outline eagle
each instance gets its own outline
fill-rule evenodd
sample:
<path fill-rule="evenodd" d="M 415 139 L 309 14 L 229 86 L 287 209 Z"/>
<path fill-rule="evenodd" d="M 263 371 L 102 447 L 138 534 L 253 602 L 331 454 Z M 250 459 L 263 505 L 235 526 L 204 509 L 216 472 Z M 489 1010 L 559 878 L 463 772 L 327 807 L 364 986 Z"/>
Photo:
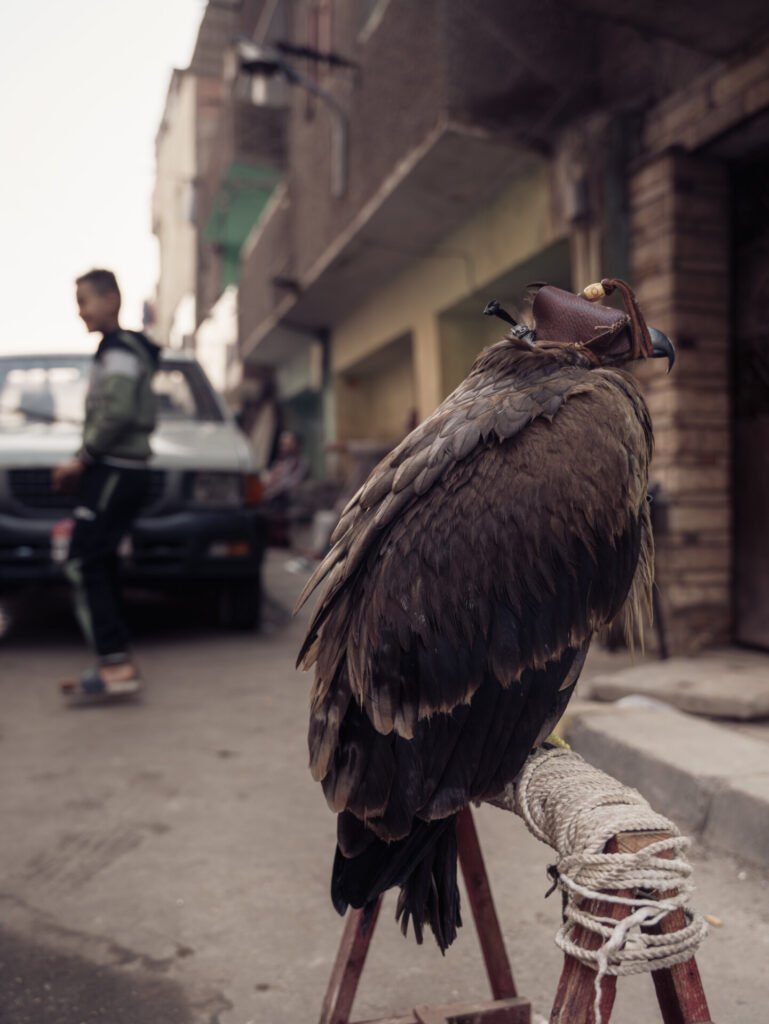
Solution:
<path fill-rule="evenodd" d="M 405 935 L 410 920 L 419 943 L 427 922 L 444 953 L 461 923 L 457 878 L 456 815 L 469 804 L 494 798 L 516 777 L 528 756 L 550 733 L 569 702 L 595 632 L 622 614 L 628 631 L 638 629 L 648 609 L 653 578 L 653 542 L 647 498 L 648 475 L 653 443 L 650 415 L 635 378 L 623 367 L 632 360 L 675 355 L 668 337 L 646 324 L 629 284 L 610 277 L 578 294 L 541 285 L 533 300 L 534 329 L 518 324 L 495 303 L 489 305 L 513 325 L 504 338 L 481 352 L 464 381 L 376 467 L 344 509 L 331 540 L 332 546 L 304 587 L 297 608 L 324 582 L 297 664 L 314 669 L 309 728 L 310 768 L 338 819 L 330 892 L 335 909 L 371 908 L 386 888 L 400 887 L 396 914 Z M 622 297 L 623 310 L 588 301 L 615 291 Z"/>

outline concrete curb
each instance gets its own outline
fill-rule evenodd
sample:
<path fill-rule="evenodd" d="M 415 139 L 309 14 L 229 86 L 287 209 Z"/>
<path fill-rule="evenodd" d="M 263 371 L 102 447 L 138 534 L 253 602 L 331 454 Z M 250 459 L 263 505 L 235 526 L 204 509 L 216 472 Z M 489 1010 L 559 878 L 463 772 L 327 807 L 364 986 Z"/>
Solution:
<path fill-rule="evenodd" d="M 633 708 L 614 705 L 575 713 L 566 729 L 569 743 L 588 761 L 630 786 L 639 790 L 656 810 L 674 820 L 679 827 L 698 836 L 706 845 L 764 865 L 769 857 L 769 745 L 714 724 L 668 708 Z"/>

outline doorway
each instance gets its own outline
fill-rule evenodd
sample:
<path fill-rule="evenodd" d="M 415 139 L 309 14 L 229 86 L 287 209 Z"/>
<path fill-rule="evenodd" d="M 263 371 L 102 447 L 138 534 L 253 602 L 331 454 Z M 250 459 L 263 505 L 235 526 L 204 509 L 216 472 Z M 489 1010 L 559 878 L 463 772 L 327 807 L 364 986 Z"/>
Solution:
<path fill-rule="evenodd" d="M 762 158 L 738 165 L 734 172 L 734 371 L 735 377 L 734 438 L 735 613 L 736 638 L 740 642 L 769 649 L 769 153 Z"/>

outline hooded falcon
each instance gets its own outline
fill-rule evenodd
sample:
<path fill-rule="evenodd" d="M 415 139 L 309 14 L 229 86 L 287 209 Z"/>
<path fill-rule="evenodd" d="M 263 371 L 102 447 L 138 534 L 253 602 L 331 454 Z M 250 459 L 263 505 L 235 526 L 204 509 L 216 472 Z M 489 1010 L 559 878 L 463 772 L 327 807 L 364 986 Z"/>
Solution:
<path fill-rule="evenodd" d="M 653 543 L 646 495 L 653 438 L 649 414 L 637 383 L 623 366 L 632 360 L 674 355 L 670 340 L 646 324 L 628 284 L 608 278 L 578 295 L 549 286 L 540 287 L 533 301 L 534 330 L 514 323 L 506 338 L 482 351 L 465 381 L 380 463 L 344 510 L 332 538 L 332 548 L 308 582 L 298 608 L 322 581 L 325 585 L 299 656 L 299 664 L 315 667 L 309 731 L 310 768 L 339 820 L 330 894 L 336 910 L 371 906 L 388 887 L 400 887 L 397 915 L 405 934 L 410 919 L 419 943 L 427 922 L 445 952 L 460 922 L 455 818 L 466 805 L 498 796 L 558 721 L 573 693 L 594 632 L 624 613 L 627 630 L 637 629 L 649 605 L 653 573 Z M 623 311 L 589 301 L 614 291 L 621 295 Z"/>

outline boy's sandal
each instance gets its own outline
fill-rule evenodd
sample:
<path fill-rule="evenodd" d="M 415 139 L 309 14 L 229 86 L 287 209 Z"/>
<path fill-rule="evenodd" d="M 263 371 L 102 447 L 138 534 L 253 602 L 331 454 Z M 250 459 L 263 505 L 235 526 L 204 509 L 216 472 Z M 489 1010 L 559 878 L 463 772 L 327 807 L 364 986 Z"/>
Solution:
<path fill-rule="evenodd" d="M 67 696 L 100 697 L 111 697 L 130 696 L 139 693 L 142 687 L 142 679 L 137 676 L 124 680 L 105 681 L 96 667 L 83 672 L 78 678 L 67 678 L 62 680 L 59 685 L 62 693 Z"/>

